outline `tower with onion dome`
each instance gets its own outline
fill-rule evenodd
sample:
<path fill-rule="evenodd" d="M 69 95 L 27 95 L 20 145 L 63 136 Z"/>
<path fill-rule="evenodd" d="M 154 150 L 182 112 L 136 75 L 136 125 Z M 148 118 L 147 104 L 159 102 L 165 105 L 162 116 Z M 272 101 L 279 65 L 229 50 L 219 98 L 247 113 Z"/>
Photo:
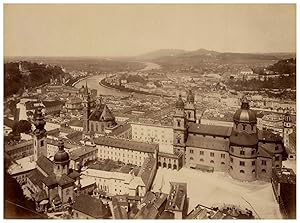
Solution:
<path fill-rule="evenodd" d="M 47 144 L 46 137 L 47 133 L 44 127 L 46 123 L 43 116 L 41 107 L 40 109 L 39 107 L 35 112 L 34 117 L 35 117 L 34 120 L 35 129 L 33 132 L 33 145 L 34 151 L 33 155 L 34 161 L 37 161 L 39 157 L 43 155 L 43 156 L 47 157 Z"/>
<path fill-rule="evenodd" d="M 187 121 L 190 122 L 196 123 L 196 114 L 195 101 L 195 97 L 192 91 L 193 90 L 189 90 L 187 96 L 187 101 L 185 105 L 185 110 Z"/>
<path fill-rule="evenodd" d="M 185 111 L 185 104 L 180 94 L 175 105 L 175 113 L 173 117 L 173 144 L 174 152 L 178 152 L 180 151 L 185 152 L 185 144 L 187 136 L 187 123 Z"/>
<path fill-rule="evenodd" d="M 229 139 L 230 141 L 229 155 L 230 159 L 229 164 L 229 173 L 233 178 L 244 181 L 251 181 L 256 180 L 256 164 L 258 149 L 258 137 L 257 120 L 256 113 L 250 109 L 248 98 L 244 97 L 241 102 L 241 108 L 236 111 L 233 117 L 234 125 L 232 129 L 231 135 Z"/>
<path fill-rule="evenodd" d="M 69 171 L 69 164 L 70 162 L 69 155 L 64 149 L 64 144 L 62 140 L 59 141 L 58 150 L 54 157 L 54 162 L 55 164 L 54 169 L 54 173 L 57 177 L 61 177 L 64 174 L 68 175 Z"/>

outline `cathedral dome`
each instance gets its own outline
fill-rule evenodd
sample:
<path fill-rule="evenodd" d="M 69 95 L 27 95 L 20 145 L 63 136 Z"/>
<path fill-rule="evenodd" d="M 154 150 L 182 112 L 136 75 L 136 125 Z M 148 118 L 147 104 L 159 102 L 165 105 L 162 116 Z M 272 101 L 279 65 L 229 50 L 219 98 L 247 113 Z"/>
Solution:
<path fill-rule="evenodd" d="M 59 149 L 57 153 L 55 154 L 54 158 L 54 162 L 57 163 L 62 163 L 68 161 L 69 161 L 69 155 L 64 149 L 64 144 L 62 140 L 60 140 L 58 147 Z"/>
<path fill-rule="evenodd" d="M 244 97 L 242 100 L 242 103 L 241 108 L 236 111 L 233 117 L 233 120 L 236 122 L 252 123 L 256 123 L 257 121 L 256 113 L 252 110 L 250 108 L 248 100 Z"/>
<path fill-rule="evenodd" d="M 184 108 L 184 103 L 180 94 L 179 97 L 177 101 L 176 102 L 176 108 Z"/>

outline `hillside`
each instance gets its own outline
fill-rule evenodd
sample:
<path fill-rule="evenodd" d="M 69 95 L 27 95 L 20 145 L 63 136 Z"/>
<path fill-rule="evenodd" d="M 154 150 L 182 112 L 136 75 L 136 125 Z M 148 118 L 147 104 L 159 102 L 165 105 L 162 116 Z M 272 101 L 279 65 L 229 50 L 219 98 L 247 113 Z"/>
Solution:
<path fill-rule="evenodd" d="M 171 57 L 180 55 L 186 53 L 187 51 L 179 49 L 159 49 L 161 50 L 154 51 L 144 54 L 138 56 L 138 59 L 143 60 L 151 60 L 163 57 Z"/>
<path fill-rule="evenodd" d="M 177 69 L 191 67 L 199 68 L 206 64 L 210 63 L 219 64 L 249 64 L 247 65 L 256 64 L 272 64 L 276 61 L 283 59 L 290 58 L 296 55 L 293 53 L 264 53 L 242 53 L 220 52 L 203 49 L 199 49 L 194 51 L 189 51 L 175 50 L 173 55 L 167 55 L 172 53 L 172 51 L 164 50 L 160 50 L 152 52 L 146 54 L 150 60 L 161 65 L 164 68 Z M 143 58 L 141 57 L 140 59 L 145 59 Z"/>
<path fill-rule="evenodd" d="M 63 72 L 61 68 L 57 66 L 49 66 L 44 64 L 30 63 L 32 62 L 23 61 L 21 62 L 12 62 L 4 64 L 4 96 L 6 97 L 17 93 L 21 91 L 25 88 L 29 88 L 38 86 L 42 84 L 50 82 L 50 78 L 59 79 L 67 74 Z"/>

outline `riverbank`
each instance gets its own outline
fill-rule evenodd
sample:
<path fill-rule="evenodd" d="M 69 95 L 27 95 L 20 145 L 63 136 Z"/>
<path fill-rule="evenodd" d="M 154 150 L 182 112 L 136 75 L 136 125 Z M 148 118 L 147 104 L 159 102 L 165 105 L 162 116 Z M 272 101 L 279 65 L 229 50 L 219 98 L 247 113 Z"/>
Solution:
<path fill-rule="evenodd" d="M 160 94 L 147 92 L 131 89 L 126 88 L 122 86 L 113 86 L 108 84 L 105 80 L 106 79 L 102 79 L 99 83 L 100 86 L 116 90 L 121 91 L 123 91 L 129 93 L 134 93 L 148 95 L 158 96 L 165 97 L 172 97 L 172 96 L 164 94 Z"/>

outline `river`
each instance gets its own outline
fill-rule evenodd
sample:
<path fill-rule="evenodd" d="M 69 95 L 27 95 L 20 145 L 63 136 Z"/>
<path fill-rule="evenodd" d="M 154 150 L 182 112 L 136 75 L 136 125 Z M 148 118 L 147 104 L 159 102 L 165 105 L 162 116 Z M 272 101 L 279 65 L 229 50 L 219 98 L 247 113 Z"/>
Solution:
<path fill-rule="evenodd" d="M 128 92 L 120 91 L 116 89 L 104 87 L 99 84 L 100 81 L 105 78 L 105 75 L 103 73 L 102 75 L 98 75 L 92 76 L 78 82 L 78 83 L 73 87 L 80 88 L 87 83 L 88 88 L 92 89 L 96 89 L 98 95 L 110 95 L 119 96 L 124 97 L 122 96 L 127 96 L 131 93 Z M 160 65 L 154 63 L 148 62 L 141 62 L 147 65 L 146 66 L 146 67 L 138 71 L 148 71 L 154 69 L 159 69 L 160 67 Z"/>

